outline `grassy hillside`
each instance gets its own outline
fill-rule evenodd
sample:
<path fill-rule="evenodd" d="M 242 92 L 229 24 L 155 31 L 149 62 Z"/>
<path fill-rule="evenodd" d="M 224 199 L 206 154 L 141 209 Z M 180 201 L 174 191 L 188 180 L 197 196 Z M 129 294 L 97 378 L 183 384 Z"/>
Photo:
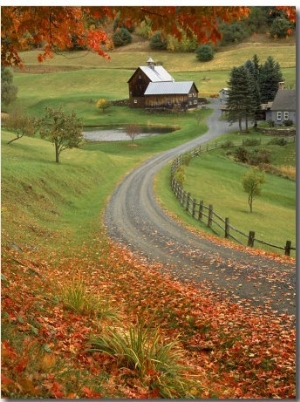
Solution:
<path fill-rule="evenodd" d="M 229 47 L 215 53 L 215 57 L 212 61 L 204 63 L 199 62 L 193 53 L 154 52 L 148 49 L 131 52 L 125 48 L 110 53 L 111 60 L 104 59 L 91 52 L 74 52 L 57 55 L 52 59 L 48 60 L 41 64 L 36 61 L 38 50 L 22 53 L 26 66 L 25 73 L 16 73 L 15 82 L 20 88 L 23 101 L 39 95 L 35 93 L 40 88 L 44 89 L 40 96 L 43 100 L 43 94 L 49 94 L 50 99 L 59 94 L 63 94 L 68 97 L 70 93 L 82 94 L 83 99 L 105 97 L 112 99 L 121 99 L 128 96 L 128 86 L 127 82 L 139 64 L 144 66 L 150 55 L 156 61 L 162 63 L 165 68 L 173 75 L 176 80 L 194 80 L 199 90 L 199 96 L 204 97 L 217 93 L 221 88 L 226 87 L 231 67 L 240 65 L 257 54 L 261 63 L 264 63 L 268 56 L 272 56 L 276 62 L 280 64 L 287 87 L 295 87 L 296 79 L 296 47 L 294 42 L 291 38 L 291 42 L 264 42 L 244 43 L 234 47 Z M 43 74 L 37 76 L 33 74 L 27 75 L 26 71 Z M 58 79 L 60 83 L 59 87 L 55 84 Z M 38 85 L 30 85 L 30 81 Z M 51 75 L 44 75 L 50 71 Z"/>
<path fill-rule="evenodd" d="M 147 154 L 139 147 L 130 147 L 126 144 L 108 144 L 105 152 L 101 151 L 101 144 L 94 144 L 83 150 L 71 150 L 62 155 L 60 165 L 54 162 L 53 148 L 50 143 L 34 138 L 25 138 L 7 146 L 11 133 L 2 131 L 2 336 L 2 396 L 15 399 L 22 398 L 84 398 L 189 398 L 288 397 L 295 395 L 294 372 L 293 364 L 295 335 L 288 316 L 279 318 L 268 312 L 263 313 L 253 308 L 243 308 L 226 300 L 221 300 L 204 286 L 198 290 L 160 275 L 157 266 L 146 265 L 124 249 L 120 250 L 108 242 L 101 223 L 101 214 L 107 198 L 123 174 Z M 276 363 L 276 375 L 273 381 L 275 366 L 269 358 L 270 347 Z M 111 353 L 107 353 L 105 342 L 112 342 Z M 259 355 L 260 359 L 254 361 L 249 355 Z M 271 378 L 267 385 L 260 378 Z M 240 389 L 240 383 L 245 383 L 245 392 Z M 133 343 L 127 342 L 129 332 Z M 253 332 L 257 334 L 253 342 Z"/>
<path fill-rule="evenodd" d="M 181 128 L 172 133 L 136 141 L 136 146 L 130 146 L 130 142 L 84 144 L 83 148 L 62 152 L 60 164 L 55 163 L 54 145 L 41 139 L 25 137 L 8 145 L 14 134 L 2 128 L 2 195 L 1 211 L 2 257 L 1 261 L 2 297 L 2 326 L 1 375 L 2 397 L 15 399 L 48 398 L 68 399 L 113 398 L 137 399 L 172 398 L 180 399 L 295 398 L 295 334 L 292 317 L 275 315 L 267 308 L 263 310 L 222 300 L 203 284 L 200 290 L 159 274 L 160 266 L 146 264 L 127 250 L 118 248 L 107 239 L 102 223 L 102 214 L 109 196 L 125 174 L 151 155 L 175 146 L 206 132 L 205 121 L 210 111 L 201 110 L 202 120 L 199 125 L 192 113 L 177 116 L 151 115 L 124 107 L 113 107 L 104 113 L 95 109 L 94 101 L 101 97 L 119 99 L 127 96 L 127 80 L 138 64 L 143 64 L 148 56 L 148 52 L 131 54 L 121 51 L 112 53 L 112 61 L 108 62 L 89 53 L 78 53 L 58 56 L 41 66 L 35 61 L 36 51 L 23 54 L 30 64 L 29 71 L 15 73 L 15 83 L 19 89 L 17 102 L 7 109 L 12 114 L 17 107 L 25 113 L 40 116 L 46 106 L 63 106 L 67 111 L 74 110 L 89 125 L 138 121 L 143 124 L 175 125 Z M 198 70 L 192 55 L 151 53 L 152 58 L 163 61 L 177 79 L 196 79 L 201 95 L 217 92 L 226 82 L 228 70 L 221 71 L 205 65 L 206 71 Z M 285 65 L 285 72 L 290 72 L 290 83 L 295 83 L 295 65 Z M 169 165 L 164 171 L 165 177 L 157 180 L 158 186 L 163 186 L 169 171 Z M 165 203 L 173 209 L 172 193 Z M 284 282 L 284 274 L 281 278 L 272 277 L 272 281 Z M 249 48 L 249 58 L 253 55 L 253 48 Z"/>

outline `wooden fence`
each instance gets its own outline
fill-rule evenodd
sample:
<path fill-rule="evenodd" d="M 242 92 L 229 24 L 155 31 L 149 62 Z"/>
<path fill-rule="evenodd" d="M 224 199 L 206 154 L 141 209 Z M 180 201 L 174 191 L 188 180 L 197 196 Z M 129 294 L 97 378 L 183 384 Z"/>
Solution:
<path fill-rule="evenodd" d="M 175 174 L 178 168 L 183 164 L 187 164 L 190 159 L 203 153 L 221 147 L 224 142 L 217 142 L 197 147 L 188 152 L 177 157 L 173 162 L 171 168 L 171 187 L 176 197 L 185 210 L 195 219 L 202 222 L 206 222 L 208 227 L 217 234 L 223 233 L 225 238 L 231 239 L 240 244 L 254 247 L 254 243 L 258 243 L 275 249 L 283 250 L 286 256 L 290 256 L 292 250 L 296 251 L 296 247 L 292 247 L 291 241 L 287 240 L 284 246 L 279 246 L 266 242 L 255 237 L 255 231 L 251 231 L 247 234 L 238 229 L 230 224 L 230 220 L 228 217 L 224 219 L 215 212 L 212 205 L 204 205 L 204 201 L 197 201 L 191 197 L 191 193 L 187 193 L 178 182 Z M 243 141 L 239 143 L 235 143 L 234 146 L 239 146 L 243 145 Z"/>

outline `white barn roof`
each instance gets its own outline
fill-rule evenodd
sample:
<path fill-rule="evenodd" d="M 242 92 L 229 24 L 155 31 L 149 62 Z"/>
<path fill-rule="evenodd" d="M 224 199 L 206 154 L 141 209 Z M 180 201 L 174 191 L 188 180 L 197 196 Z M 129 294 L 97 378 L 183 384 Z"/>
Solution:
<path fill-rule="evenodd" d="M 145 95 L 154 95 L 175 94 L 185 94 L 189 93 L 193 85 L 193 81 L 188 81 L 184 82 L 150 82 L 145 92 Z"/>
<path fill-rule="evenodd" d="M 151 82 L 153 82 L 174 81 L 174 78 L 161 66 L 140 66 L 139 68 L 147 75 Z"/>

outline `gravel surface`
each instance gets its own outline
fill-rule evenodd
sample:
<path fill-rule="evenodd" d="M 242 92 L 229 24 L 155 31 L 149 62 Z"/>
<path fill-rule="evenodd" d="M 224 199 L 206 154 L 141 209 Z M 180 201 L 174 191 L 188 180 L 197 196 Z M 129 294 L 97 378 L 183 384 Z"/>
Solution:
<path fill-rule="evenodd" d="M 206 236 L 193 233 L 185 228 L 161 209 L 156 200 L 153 191 L 153 183 L 155 175 L 166 164 L 182 153 L 204 143 L 229 131 L 236 130 L 237 126 L 229 126 L 227 122 L 219 120 L 221 112 L 216 101 L 212 105 L 214 112 L 207 121 L 209 129 L 207 133 L 190 142 L 155 156 L 148 160 L 129 174 L 125 178 L 116 189 L 110 200 L 105 213 L 105 223 L 109 236 L 123 247 L 128 248 L 142 258 L 152 262 L 159 262 L 163 264 L 162 271 L 170 273 L 178 280 L 187 281 L 192 281 L 199 287 L 204 285 L 217 293 L 220 298 L 227 297 L 240 304 L 251 305 L 268 311 L 272 310 L 279 314 L 296 315 L 296 269 L 295 262 L 256 253 L 232 246 L 228 243 L 213 241 Z"/>

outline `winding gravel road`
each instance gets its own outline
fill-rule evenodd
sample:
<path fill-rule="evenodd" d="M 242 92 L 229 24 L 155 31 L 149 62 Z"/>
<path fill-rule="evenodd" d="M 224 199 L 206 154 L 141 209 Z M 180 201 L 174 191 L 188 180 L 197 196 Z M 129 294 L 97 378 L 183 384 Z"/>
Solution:
<path fill-rule="evenodd" d="M 116 189 L 110 200 L 105 213 L 105 225 L 111 239 L 149 261 L 162 263 L 164 272 L 170 272 L 177 280 L 192 281 L 197 285 L 203 283 L 218 294 L 220 298 L 227 297 L 239 303 L 274 311 L 279 314 L 296 315 L 296 268 L 294 262 L 282 261 L 265 256 L 258 255 L 216 242 L 210 241 L 207 237 L 192 233 L 171 218 L 161 209 L 156 200 L 153 191 L 153 182 L 156 174 L 162 167 L 179 155 L 193 148 L 236 128 L 219 119 L 221 113 L 216 102 L 211 105 L 215 110 L 207 121 L 209 129 L 205 134 L 192 141 L 162 153 L 151 158 L 126 176 Z"/>

